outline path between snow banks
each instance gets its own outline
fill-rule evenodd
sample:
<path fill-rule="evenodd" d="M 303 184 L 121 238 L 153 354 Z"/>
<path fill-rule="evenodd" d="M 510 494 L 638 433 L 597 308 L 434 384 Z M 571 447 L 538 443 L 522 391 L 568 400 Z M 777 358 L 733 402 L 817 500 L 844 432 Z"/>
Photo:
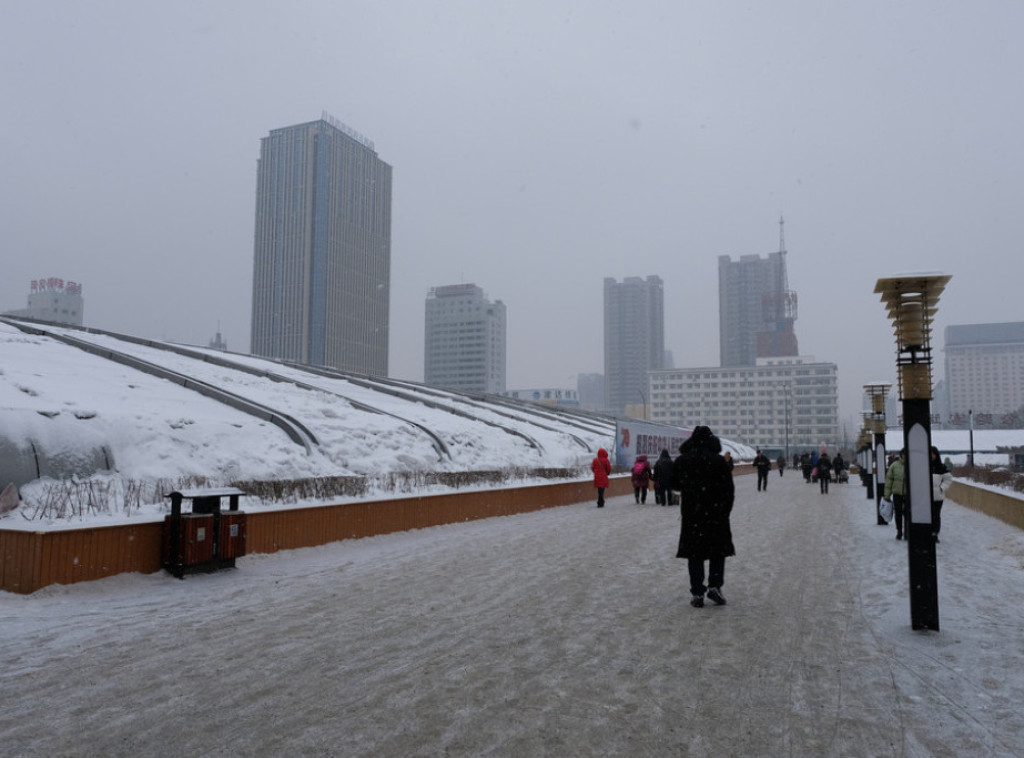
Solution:
<path fill-rule="evenodd" d="M 617 497 L 602 511 L 588 504 L 242 559 L 237 570 L 179 581 L 161 575 L 130 575 L 69 587 L 50 587 L 27 597 L 0 593 L 0 627 L 4 632 L 0 670 L 0 741 L 5 756 L 589 756 L 1024 756 L 1024 679 L 1023 538 L 1019 531 L 972 511 L 947 503 L 939 555 L 940 633 L 910 629 L 906 550 L 891 528 L 876 526 L 871 502 L 858 484 L 835 486 L 827 496 L 791 473 L 757 494 L 753 477 L 740 477 L 733 525 L 738 554 L 726 564 L 727 607 L 690 608 L 684 562 L 674 558 L 679 511 Z"/>

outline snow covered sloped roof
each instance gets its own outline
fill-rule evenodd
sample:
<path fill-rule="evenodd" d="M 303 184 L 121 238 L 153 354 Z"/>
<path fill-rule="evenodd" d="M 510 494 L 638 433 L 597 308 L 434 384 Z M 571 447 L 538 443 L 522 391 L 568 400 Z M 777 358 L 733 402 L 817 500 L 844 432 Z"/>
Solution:
<path fill-rule="evenodd" d="M 482 399 L 414 384 L 318 371 L 249 356 L 143 341 L 121 335 L 4 319 L 0 323 L 0 445 L 17 467 L 30 457 L 51 461 L 54 475 L 87 475 L 103 461 L 128 478 L 170 479 L 193 475 L 221 482 L 373 474 L 401 471 L 461 471 L 586 466 L 597 449 L 614 443 L 614 420 L 545 408 L 501 398 Z M 0 478 L 14 480 L 15 472 L 0 469 Z"/>

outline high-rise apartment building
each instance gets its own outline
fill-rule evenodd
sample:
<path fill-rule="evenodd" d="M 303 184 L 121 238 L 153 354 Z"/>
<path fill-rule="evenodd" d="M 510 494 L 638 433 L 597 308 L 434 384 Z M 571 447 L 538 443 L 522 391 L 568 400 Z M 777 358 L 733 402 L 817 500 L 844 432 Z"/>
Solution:
<path fill-rule="evenodd" d="M 1024 405 L 1024 322 L 948 326 L 945 330 L 945 387 L 948 392 L 949 422 L 954 425 L 967 425 L 969 412 L 973 414 L 974 423 L 979 426 L 1002 425 L 1002 417 L 1020 410 Z"/>
<path fill-rule="evenodd" d="M 663 282 L 659 276 L 649 276 L 645 279 L 638 277 L 627 277 L 620 283 L 613 278 L 604 278 L 604 360 L 605 408 L 621 414 L 627 406 L 642 404 L 647 407 L 648 371 L 664 368 L 665 355 L 664 334 L 664 301 Z"/>
<path fill-rule="evenodd" d="M 789 290 L 784 239 L 780 232 L 780 250 L 763 258 L 756 255 L 744 255 L 734 262 L 727 254 L 719 257 L 720 362 L 723 367 L 755 365 L 758 358 L 798 356 L 798 348 L 794 325 L 797 315 L 797 294 Z"/>
<path fill-rule="evenodd" d="M 425 303 L 425 347 L 424 352 L 425 384 L 477 393 L 502 394 L 506 389 L 506 307 L 501 301 L 489 302 L 481 288 L 474 284 L 461 284 L 431 288 Z"/>
<path fill-rule="evenodd" d="M 379 159 L 372 142 L 325 114 L 320 120 L 273 130 L 261 142 L 257 179 L 251 343 L 252 354 L 370 375 L 388 374 L 392 167 Z"/>

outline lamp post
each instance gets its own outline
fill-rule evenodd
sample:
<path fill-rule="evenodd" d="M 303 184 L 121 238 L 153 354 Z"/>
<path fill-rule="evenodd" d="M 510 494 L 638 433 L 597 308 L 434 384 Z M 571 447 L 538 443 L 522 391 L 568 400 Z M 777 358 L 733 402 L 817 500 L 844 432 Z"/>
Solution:
<path fill-rule="evenodd" d="M 864 389 L 871 400 L 871 429 L 873 433 L 873 455 L 875 491 L 875 513 L 877 524 L 883 526 L 887 524 L 879 513 L 878 506 L 883 496 L 886 470 L 885 466 L 887 455 L 885 444 L 886 422 L 885 403 L 892 385 L 888 383 L 874 383 L 864 385 Z"/>
<path fill-rule="evenodd" d="M 970 449 L 968 461 L 970 469 L 973 473 L 974 469 L 975 456 L 974 447 L 974 433 L 973 410 L 969 409 L 968 413 L 969 425 L 969 443 Z"/>
<path fill-rule="evenodd" d="M 783 384 L 784 389 L 785 411 L 785 451 L 784 456 L 787 466 L 789 463 L 789 452 L 790 430 L 790 384 L 787 382 Z"/>
<path fill-rule="evenodd" d="M 905 529 L 907 535 L 912 629 L 939 630 L 936 555 L 931 513 L 932 492 L 930 470 L 930 431 L 931 369 L 932 359 L 930 342 L 932 322 L 940 295 L 952 277 L 944 274 L 907 274 L 878 280 L 874 291 L 881 296 L 893 325 L 896 339 L 900 397 L 903 405 L 903 436 L 906 455 L 907 508 L 909 516 Z"/>

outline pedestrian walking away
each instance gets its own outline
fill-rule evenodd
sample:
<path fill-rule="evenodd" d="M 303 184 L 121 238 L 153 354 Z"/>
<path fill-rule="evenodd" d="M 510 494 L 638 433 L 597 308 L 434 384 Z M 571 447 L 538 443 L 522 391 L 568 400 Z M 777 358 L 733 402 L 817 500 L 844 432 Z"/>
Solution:
<path fill-rule="evenodd" d="M 836 456 L 832 459 L 832 470 L 835 482 L 838 483 L 848 481 L 848 476 L 844 476 L 846 465 L 845 461 L 842 456 L 841 452 L 837 452 Z"/>
<path fill-rule="evenodd" d="M 726 557 L 736 555 L 729 522 L 735 494 L 733 476 L 721 452 L 721 443 L 708 426 L 697 426 L 689 437 L 680 447 L 680 456 L 676 459 L 673 470 L 673 488 L 680 491 L 681 509 L 681 526 L 677 557 L 687 559 L 692 607 L 704 607 L 705 596 L 717 605 L 726 605 L 723 589 Z M 705 560 L 708 564 L 708 570 L 705 578 Z"/>
<path fill-rule="evenodd" d="M 813 465 L 812 459 L 809 453 L 805 452 L 801 456 L 800 460 L 802 473 L 804 478 L 807 483 L 810 483 L 812 479 Z"/>
<path fill-rule="evenodd" d="M 605 501 L 604 496 L 605 490 L 609 485 L 609 476 L 611 471 L 611 467 L 607 450 L 601 447 L 593 460 L 591 466 L 594 478 L 594 485 L 597 490 L 597 507 L 600 508 L 604 507 Z"/>
<path fill-rule="evenodd" d="M 640 454 L 637 457 L 632 470 L 632 482 L 634 489 L 635 499 L 637 504 L 645 503 L 652 471 L 646 454 Z"/>
<path fill-rule="evenodd" d="M 758 448 L 752 464 L 756 467 L 757 475 L 757 491 L 767 490 L 768 480 L 768 475 L 771 465 L 770 459 Z"/>
<path fill-rule="evenodd" d="M 827 452 L 823 450 L 819 457 L 817 466 L 818 472 L 818 480 L 820 484 L 820 493 L 827 494 L 829 490 L 829 484 L 831 480 L 831 476 L 832 464 Z"/>
<path fill-rule="evenodd" d="M 780 453 L 777 460 L 777 467 L 781 478 L 784 474 L 784 471 L 786 467 L 786 459 L 785 455 Z"/>
<path fill-rule="evenodd" d="M 667 449 L 663 449 L 653 467 L 653 476 L 652 480 L 654 484 L 656 503 L 665 506 L 669 505 L 671 494 L 672 480 L 671 482 L 673 461 Z"/>

